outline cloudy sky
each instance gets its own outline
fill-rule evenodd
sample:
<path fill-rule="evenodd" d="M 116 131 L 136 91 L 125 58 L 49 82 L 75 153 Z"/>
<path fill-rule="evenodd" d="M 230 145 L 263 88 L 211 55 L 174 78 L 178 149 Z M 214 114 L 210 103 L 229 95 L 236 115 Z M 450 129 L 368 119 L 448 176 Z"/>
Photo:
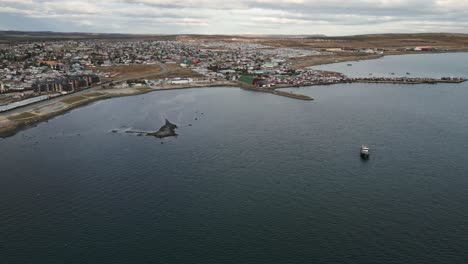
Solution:
<path fill-rule="evenodd" d="M 214 34 L 310 34 L 345 35 L 368 33 L 401 32 L 459 32 L 468 33 L 468 0 L 236 0 L 69 0 L 0 0 L 0 30 L 20 30 L 37 31 L 41 30 L 71 32 L 101 32 L 171 34 L 187 33 Z"/>

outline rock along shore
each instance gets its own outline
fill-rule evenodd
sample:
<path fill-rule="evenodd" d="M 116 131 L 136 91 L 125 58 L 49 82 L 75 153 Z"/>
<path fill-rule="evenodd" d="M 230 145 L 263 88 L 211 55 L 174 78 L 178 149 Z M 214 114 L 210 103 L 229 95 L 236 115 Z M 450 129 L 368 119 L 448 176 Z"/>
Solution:
<path fill-rule="evenodd" d="M 149 136 L 153 136 L 161 139 L 161 138 L 177 136 L 177 134 L 175 131 L 176 128 L 177 130 L 177 125 L 171 123 L 169 120 L 165 119 L 165 124 L 157 131 L 152 133 L 148 133 L 145 135 Z"/>

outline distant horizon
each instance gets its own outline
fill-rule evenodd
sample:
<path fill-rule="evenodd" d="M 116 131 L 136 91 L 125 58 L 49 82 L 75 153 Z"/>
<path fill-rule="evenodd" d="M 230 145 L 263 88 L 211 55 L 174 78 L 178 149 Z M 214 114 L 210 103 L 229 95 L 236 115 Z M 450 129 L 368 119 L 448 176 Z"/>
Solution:
<path fill-rule="evenodd" d="M 442 34 L 461 35 L 468 35 L 468 33 L 448 32 L 392 32 L 370 33 L 357 34 L 343 35 L 331 35 L 316 33 L 318 34 L 274 34 L 260 33 L 238 34 L 219 34 L 215 33 L 211 34 L 191 33 L 142 33 L 120 32 L 97 32 L 75 31 L 64 31 L 42 30 L 27 30 L 5 29 L 0 29 L 0 32 L 10 32 L 33 33 L 43 33 L 66 34 L 77 34 L 100 35 L 123 35 L 146 36 L 224 36 L 228 37 L 233 36 L 245 37 L 254 36 L 274 36 L 297 37 L 325 37 L 323 38 L 332 37 L 346 37 L 361 36 L 384 35 L 424 35 L 437 34 L 444 35 Z"/>
<path fill-rule="evenodd" d="M 468 33 L 468 0 L 410 0 L 406 1 L 388 0 L 351 0 L 344 2 L 337 0 L 324 1 L 316 0 L 278 0 L 274 1 L 258 0 L 240 0 L 225 2 L 210 0 L 194 0 L 189 2 L 181 0 L 107 0 L 103 1 L 69 0 L 0 0 L 0 30 L 37 31 L 76 32 L 97 33 L 102 32 L 128 34 L 194 34 L 209 35 L 271 34 L 287 35 L 294 31 L 296 35 L 307 35 L 324 34 L 330 36 L 344 36 L 365 34 L 446 32 L 461 33 Z"/>

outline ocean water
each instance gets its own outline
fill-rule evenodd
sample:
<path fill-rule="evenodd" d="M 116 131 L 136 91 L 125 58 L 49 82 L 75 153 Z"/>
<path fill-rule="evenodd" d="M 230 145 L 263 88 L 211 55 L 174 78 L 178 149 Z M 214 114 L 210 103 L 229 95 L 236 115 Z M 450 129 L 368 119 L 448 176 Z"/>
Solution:
<path fill-rule="evenodd" d="M 158 92 L 97 102 L 21 131 L 14 136 L 0 140 L 0 263 L 321 263 L 468 263 L 468 83 L 456 85 L 445 84 L 431 85 L 351 84 L 285 89 L 313 96 L 316 100 L 311 102 L 224 87 Z M 159 129 L 165 118 L 177 124 L 179 136 L 162 140 L 125 133 L 127 129 L 150 131 Z M 371 158 L 367 161 L 360 160 L 359 149 L 362 143 L 371 145 Z M 394 61 L 394 72 L 403 66 Z"/>
<path fill-rule="evenodd" d="M 468 53 L 446 53 L 444 54 L 424 54 L 402 55 L 386 56 L 380 59 L 365 61 L 359 61 L 339 63 L 310 67 L 316 69 L 327 70 L 341 72 L 351 77 L 393 77 L 397 76 L 408 77 L 430 77 L 434 78 L 449 77 L 463 77 L 468 78 L 468 65 L 466 62 L 468 58 Z M 349 63 L 353 66 L 348 66 Z"/>

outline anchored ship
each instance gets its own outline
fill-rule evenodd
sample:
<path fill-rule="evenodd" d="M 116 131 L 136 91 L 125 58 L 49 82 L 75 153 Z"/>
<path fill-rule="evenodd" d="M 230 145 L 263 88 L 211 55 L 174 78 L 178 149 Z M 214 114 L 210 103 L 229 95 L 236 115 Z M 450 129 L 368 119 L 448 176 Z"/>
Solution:
<path fill-rule="evenodd" d="M 360 154 L 362 159 L 369 159 L 370 154 L 369 151 L 369 147 L 366 145 L 362 145 L 361 148 Z"/>

